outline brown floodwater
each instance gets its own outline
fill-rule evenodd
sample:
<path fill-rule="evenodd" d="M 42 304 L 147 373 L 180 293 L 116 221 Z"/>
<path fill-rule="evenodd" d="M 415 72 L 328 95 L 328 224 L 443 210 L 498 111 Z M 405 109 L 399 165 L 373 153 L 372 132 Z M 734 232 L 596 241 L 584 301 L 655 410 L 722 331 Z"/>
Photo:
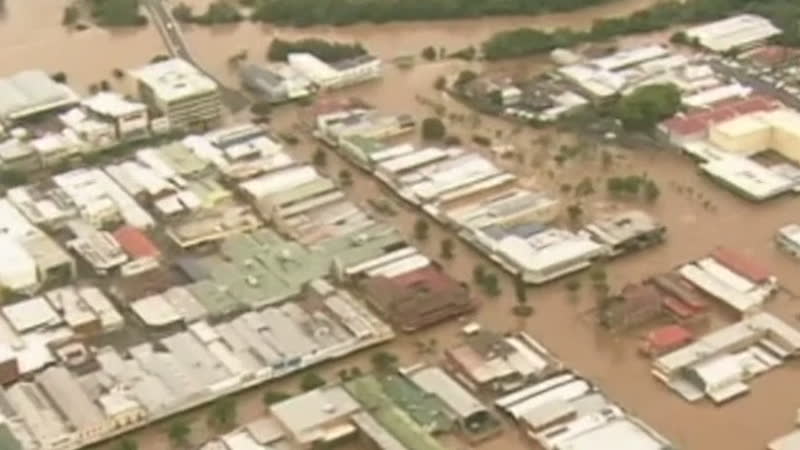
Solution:
<path fill-rule="evenodd" d="M 569 300 L 562 282 L 529 290 L 537 314 L 522 322 L 509 314 L 514 301 L 509 278 L 502 276 L 504 294 L 498 299 L 484 301 L 478 319 L 487 326 L 500 330 L 523 327 L 555 352 L 567 363 L 598 383 L 613 398 L 686 450 L 754 450 L 762 448 L 768 440 L 789 430 L 800 402 L 799 366 L 790 364 L 752 381 L 752 393 L 723 407 L 686 403 L 651 377 L 648 362 L 636 355 L 634 336 L 611 337 L 582 318 L 594 303 L 586 287 L 577 303 Z M 800 293 L 800 263 L 777 252 L 770 241 L 774 231 L 783 224 L 800 220 L 796 199 L 790 197 L 758 206 L 742 201 L 701 177 L 687 159 L 667 153 L 610 149 L 619 156 L 610 171 L 603 171 L 597 159 L 578 160 L 561 169 L 548 162 L 555 148 L 575 138 L 550 132 L 517 129 L 499 120 L 481 117 L 476 124 L 471 120 L 448 122 L 452 133 L 467 139 L 475 132 L 491 136 L 498 131 L 524 153 L 523 161 L 502 161 L 503 165 L 525 177 L 525 183 L 555 191 L 564 183 L 574 184 L 589 175 L 600 192 L 607 175 L 648 173 L 662 187 L 662 197 L 649 209 L 669 226 L 669 241 L 658 248 L 617 260 L 608 266 L 614 285 L 637 280 L 702 255 L 716 245 L 731 245 L 768 263 L 790 291 Z M 384 58 L 416 53 L 429 44 L 454 49 L 479 42 L 495 31 L 522 26 L 584 26 L 597 17 L 623 14 L 653 4 L 654 0 L 624 0 L 617 3 L 580 12 L 539 17 L 496 18 L 466 21 L 288 29 L 247 23 L 215 29 L 192 27 L 186 30 L 187 40 L 198 61 L 226 81 L 234 82 L 227 60 L 233 54 L 247 49 L 250 61 L 261 61 L 271 36 L 294 38 L 316 36 L 361 42 Z M 84 90 L 91 83 L 110 78 L 112 69 L 136 66 L 165 51 L 155 28 L 112 31 L 93 28 L 82 32 L 64 30 L 60 23 L 65 0 L 7 0 L 7 12 L 0 22 L 0 74 L 31 68 L 65 72 L 78 89 Z M 358 96 L 388 110 L 426 115 L 432 112 L 415 98 L 419 95 L 445 106 L 449 114 L 472 116 L 467 110 L 431 89 L 435 79 L 470 66 L 465 62 L 448 61 L 422 64 L 408 71 L 390 68 L 384 80 L 342 92 L 340 96 Z M 435 336 L 443 348 L 457 339 L 458 322 L 452 322 L 409 336 L 403 336 L 386 346 L 409 362 L 419 358 L 412 343 Z M 468 281 L 474 266 L 486 260 L 458 242 L 455 260 L 443 264 L 454 277 Z M 247 420 L 264 414 L 258 390 L 240 395 L 240 418 Z M 377 195 L 377 183 L 353 168 L 356 177 L 350 196 L 361 201 Z M 167 450 L 168 446 L 159 426 L 139 433 L 143 450 Z M 541 71 L 548 66 L 542 57 L 492 66 L 491 70 Z M 324 367 L 320 370 L 333 380 L 338 369 L 356 364 L 367 367 L 368 351 Z M 515 431 L 508 429 L 501 439 L 477 448 L 526 448 Z M 433 258 L 439 254 L 439 242 L 450 233 L 434 226 L 429 240 L 418 245 Z M 769 306 L 788 321 L 800 310 L 800 302 L 783 299 Z M 588 211 L 601 211 L 623 207 L 606 199 L 602 192 L 584 201 Z M 399 215 L 389 219 L 410 235 L 418 212 L 402 209 Z M 276 127 L 286 129 L 296 117 L 296 109 L 288 108 L 275 115 Z M 316 146 L 307 140 L 292 150 L 299 156 L 308 158 Z M 297 390 L 296 377 L 272 383 L 275 389 Z M 347 165 L 332 155 L 327 170 L 333 174 Z M 732 319 L 721 311 L 713 322 L 720 325 Z M 196 425 L 196 439 L 206 437 L 202 425 Z M 549 135 L 547 148 L 541 147 L 543 133 Z M 713 211 L 703 206 L 706 201 L 714 205 Z"/>

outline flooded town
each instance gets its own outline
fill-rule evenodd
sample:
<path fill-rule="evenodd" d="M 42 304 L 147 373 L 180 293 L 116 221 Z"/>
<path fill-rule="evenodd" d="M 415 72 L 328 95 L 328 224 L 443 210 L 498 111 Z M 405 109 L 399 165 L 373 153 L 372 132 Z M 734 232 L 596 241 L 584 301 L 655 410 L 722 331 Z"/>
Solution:
<path fill-rule="evenodd" d="M 590 0 L 525 2 L 416 0 L 7 0 L 0 2 L 0 288 L 0 450 L 490 450 L 800 450 L 800 87 L 800 5 L 788 0 Z"/>

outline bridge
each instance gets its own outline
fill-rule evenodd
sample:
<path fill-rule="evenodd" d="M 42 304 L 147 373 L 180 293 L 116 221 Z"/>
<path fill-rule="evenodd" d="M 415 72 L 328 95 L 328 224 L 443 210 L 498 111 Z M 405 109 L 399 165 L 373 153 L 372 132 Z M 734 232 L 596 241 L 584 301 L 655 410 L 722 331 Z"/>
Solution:
<path fill-rule="evenodd" d="M 212 74 L 202 68 L 192 57 L 184 38 L 178 22 L 173 16 L 169 8 L 165 4 L 165 0 L 144 0 L 144 4 L 147 9 L 165 44 L 169 53 L 171 56 L 183 59 L 192 64 L 207 76 L 215 80 L 220 87 L 223 102 L 231 111 L 236 112 L 240 111 L 246 107 L 250 102 L 247 97 L 240 92 L 236 90 L 226 86 Z"/>

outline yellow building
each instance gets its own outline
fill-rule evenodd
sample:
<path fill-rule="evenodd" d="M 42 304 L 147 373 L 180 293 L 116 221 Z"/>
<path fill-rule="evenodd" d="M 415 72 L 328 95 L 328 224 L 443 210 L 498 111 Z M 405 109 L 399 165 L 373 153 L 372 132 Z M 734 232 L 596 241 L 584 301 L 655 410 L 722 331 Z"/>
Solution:
<path fill-rule="evenodd" d="M 713 144 L 721 148 L 745 156 L 749 156 L 767 150 L 777 151 L 790 160 L 800 163 L 800 113 L 786 109 L 780 109 L 774 111 L 749 114 L 718 124 L 710 129 L 709 138 Z"/>

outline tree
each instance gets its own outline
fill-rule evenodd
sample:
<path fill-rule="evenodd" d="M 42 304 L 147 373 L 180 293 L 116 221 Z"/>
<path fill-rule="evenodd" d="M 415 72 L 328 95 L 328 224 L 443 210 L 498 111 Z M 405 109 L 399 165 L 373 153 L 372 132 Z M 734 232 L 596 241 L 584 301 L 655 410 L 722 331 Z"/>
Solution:
<path fill-rule="evenodd" d="M 455 82 L 455 87 L 462 87 L 467 84 L 477 79 L 478 78 L 478 74 L 472 71 L 468 70 L 464 70 L 459 73 Z"/>
<path fill-rule="evenodd" d="M 109 82 L 106 80 L 101 80 L 98 85 L 100 90 L 103 91 L 109 91 L 111 88 Z"/>
<path fill-rule="evenodd" d="M 652 131 L 658 123 L 677 114 L 681 105 L 681 92 L 674 84 L 654 84 L 637 88 L 630 94 L 619 99 L 612 108 L 614 114 L 622 123 L 626 129 L 636 131 Z"/>
<path fill-rule="evenodd" d="M 236 6 L 224 0 L 216 0 L 208 5 L 208 7 L 204 14 L 194 17 L 194 21 L 204 24 L 222 24 L 235 23 L 241 21 L 243 18 Z"/>
<path fill-rule="evenodd" d="M 446 135 L 446 127 L 440 118 L 433 117 L 423 119 L 421 127 L 421 135 L 424 140 L 433 141 L 442 140 Z"/>
<path fill-rule="evenodd" d="M 116 68 L 112 70 L 112 74 L 114 78 L 119 79 L 120 79 L 124 78 L 125 74 L 121 69 L 117 68 Z"/>
<path fill-rule="evenodd" d="M 284 392 L 268 390 L 263 393 L 262 400 L 266 407 L 270 407 L 270 406 L 288 399 L 292 396 Z"/>
<path fill-rule="evenodd" d="M 173 447 L 180 448 L 189 448 L 189 437 L 191 433 L 191 429 L 187 423 L 181 420 L 176 420 L 171 423 L 168 431 L 168 435 Z"/>
<path fill-rule="evenodd" d="M 435 48 L 431 46 L 427 46 L 422 50 L 421 54 L 422 58 L 428 61 L 432 61 L 436 60 L 437 56 L 437 52 Z"/>
<path fill-rule="evenodd" d="M 414 227 L 414 237 L 422 242 L 428 238 L 429 230 L 429 226 L 428 222 L 421 218 L 416 220 Z"/>
<path fill-rule="evenodd" d="M 644 193 L 645 200 L 651 203 L 655 202 L 659 198 L 660 194 L 660 190 L 658 186 L 655 182 L 651 180 L 647 180 L 643 185 Z"/>
<path fill-rule="evenodd" d="M 493 297 L 498 297 L 501 293 L 499 282 L 497 275 L 493 273 L 488 273 L 483 277 L 483 281 L 482 286 L 484 291 L 488 296 Z"/>
<path fill-rule="evenodd" d="M 10 169 L 0 169 L 0 185 L 10 188 L 23 185 L 28 183 L 28 176 L 26 172 L 18 170 Z"/>
<path fill-rule="evenodd" d="M 585 177 L 581 182 L 576 185 L 574 191 L 577 196 L 585 197 L 594 194 L 595 190 L 591 178 Z"/>
<path fill-rule="evenodd" d="M 107 26 L 124 26 L 145 25 L 147 21 L 146 17 L 140 14 L 138 0 L 96 0 L 92 2 L 93 8 L 92 14 L 100 25 Z"/>
<path fill-rule="evenodd" d="M 577 279 L 571 279 L 565 284 L 566 288 L 571 294 L 575 294 L 579 289 L 580 291 L 581 284 L 579 280 Z"/>
<path fill-rule="evenodd" d="M 438 90 L 445 90 L 447 86 L 446 78 L 442 76 L 438 76 L 440 77 L 437 77 L 434 83 L 434 88 Z"/>
<path fill-rule="evenodd" d="M 276 38 L 270 44 L 267 54 L 267 59 L 271 61 L 285 61 L 290 53 L 309 53 L 326 62 L 334 62 L 366 55 L 367 53 L 366 49 L 359 43 L 348 44 L 324 40 L 316 38 L 309 38 L 296 41 L 288 41 Z"/>
<path fill-rule="evenodd" d="M 449 260 L 453 259 L 454 255 L 454 245 L 452 240 L 448 238 L 442 240 L 441 245 L 441 249 L 440 254 L 445 260 Z"/>
<path fill-rule="evenodd" d="M 253 115 L 260 116 L 264 116 L 269 114 L 272 110 L 272 106 L 268 102 L 264 101 L 259 101 L 255 103 L 250 107 L 250 111 Z"/>
<path fill-rule="evenodd" d="M 341 184 L 343 186 L 346 188 L 352 186 L 353 182 L 352 176 L 351 172 L 347 169 L 341 169 L 339 172 L 338 177 Z"/>
<path fill-rule="evenodd" d="M 321 148 L 317 148 L 312 158 L 312 163 L 317 167 L 321 168 L 326 166 L 327 162 L 327 153 Z"/>
<path fill-rule="evenodd" d="M 62 20 L 62 25 L 70 26 L 76 23 L 78 19 L 80 14 L 78 9 L 75 5 L 71 5 L 64 8 Z"/>
<path fill-rule="evenodd" d="M 180 22 L 188 23 L 193 21 L 194 17 L 192 9 L 190 6 L 183 2 L 181 2 L 172 9 L 172 14 L 174 18 Z"/>
<path fill-rule="evenodd" d="M 374 369 L 380 372 L 389 372 L 394 370 L 397 366 L 399 362 L 399 358 L 395 354 L 385 351 L 380 351 L 373 354 L 370 359 Z"/>
<path fill-rule="evenodd" d="M 114 447 L 115 450 L 138 450 L 139 447 L 137 442 L 130 438 L 122 438 Z"/>
<path fill-rule="evenodd" d="M 583 215 L 583 210 L 580 204 L 572 204 L 567 207 L 567 211 L 569 222 L 574 226 L 578 226 Z"/>
<path fill-rule="evenodd" d="M 59 83 L 64 84 L 68 82 L 66 74 L 62 70 L 51 75 L 51 79 L 56 82 Z"/>
<path fill-rule="evenodd" d="M 235 423 L 237 419 L 237 406 L 233 397 L 228 396 L 216 400 L 209 411 L 209 424 L 217 430 L 223 430 L 230 429 Z"/>
<path fill-rule="evenodd" d="M 301 390 L 305 392 L 314 390 L 323 386 L 327 383 L 325 380 L 315 372 L 311 371 L 306 371 L 303 375 L 300 381 Z"/>
<path fill-rule="evenodd" d="M 473 270 L 473 282 L 479 285 L 482 285 L 486 276 L 486 272 L 485 268 L 481 265 L 480 264 L 475 266 Z"/>

